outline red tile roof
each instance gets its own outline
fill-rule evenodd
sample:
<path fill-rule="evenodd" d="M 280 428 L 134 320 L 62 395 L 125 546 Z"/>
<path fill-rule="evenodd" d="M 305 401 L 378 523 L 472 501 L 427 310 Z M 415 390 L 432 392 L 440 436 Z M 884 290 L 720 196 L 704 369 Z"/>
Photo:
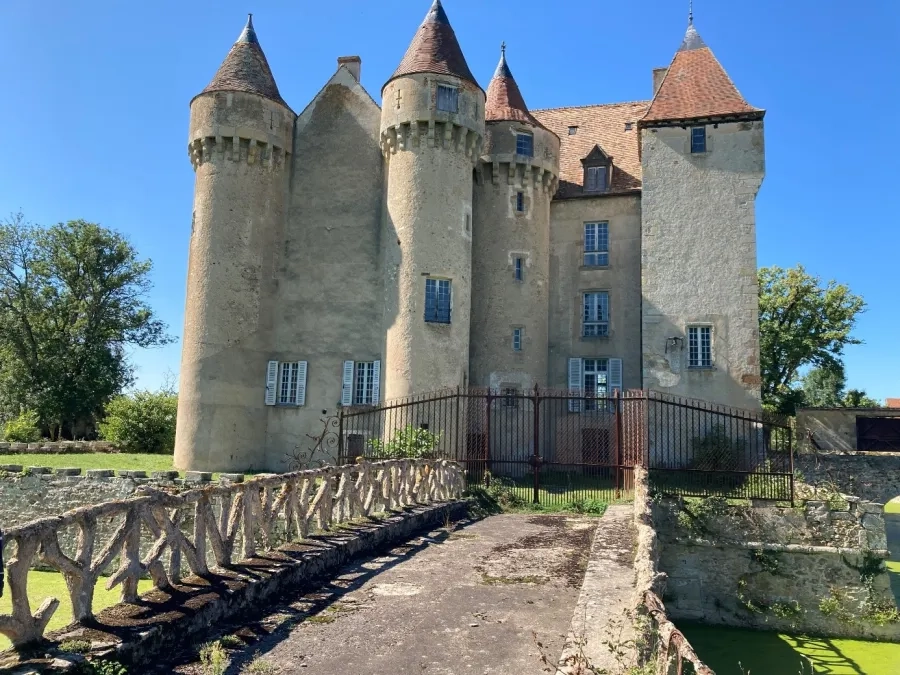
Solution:
<path fill-rule="evenodd" d="M 468 66 L 448 18 L 439 0 L 435 0 L 411 42 L 397 69 L 387 82 L 404 75 L 419 73 L 429 73 L 453 75 L 478 85 Z"/>
<path fill-rule="evenodd" d="M 887 398 L 885 404 L 887 408 L 900 408 L 900 398 Z"/>
<path fill-rule="evenodd" d="M 256 94 L 277 102 L 289 107 L 281 96 L 252 24 L 252 15 L 249 15 L 246 25 L 208 86 L 201 93 L 220 91 L 236 91 Z"/>
<path fill-rule="evenodd" d="M 485 117 L 486 121 L 516 121 L 536 126 L 543 127 L 541 123 L 530 113 L 518 86 L 510 70 L 506 60 L 504 47 L 501 54 L 501 58 L 486 93 Z"/>
<path fill-rule="evenodd" d="M 695 29 L 690 25 L 681 48 L 676 53 L 646 115 L 641 119 L 642 123 L 740 115 L 751 115 L 761 117 L 765 112 L 747 103 L 712 52 L 704 43 Z"/>
<path fill-rule="evenodd" d="M 597 144 L 613 161 L 611 186 L 605 194 L 631 193 L 641 188 L 641 164 L 638 152 L 639 147 L 637 121 L 646 113 L 649 101 L 538 110 L 530 111 L 547 129 L 555 133 L 561 139 L 559 188 L 556 195 L 558 199 L 583 196 L 583 167 L 581 160 L 588 156 Z M 569 127 L 576 127 L 574 135 L 569 134 Z M 625 130 L 628 122 L 632 123 L 631 130 Z M 592 197 L 596 193 L 586 193 Z"/>

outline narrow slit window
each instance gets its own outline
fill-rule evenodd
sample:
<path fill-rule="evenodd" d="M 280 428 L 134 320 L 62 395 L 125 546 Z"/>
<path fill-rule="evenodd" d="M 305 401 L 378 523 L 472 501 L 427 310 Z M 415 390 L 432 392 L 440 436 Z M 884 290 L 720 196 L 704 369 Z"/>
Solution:
<path fill-rule="evenodd" d="M 522 328 L 514 328 L 512 334 L 512 345 L 513 351 L 517 352 L 522 351 Z"/>
<path fill-rule="evenodd" d="M 426 278 L 425 297 L 425 321 L 433 323 L 441 323 L 450 324 L 451 302 L 450 280 Z"/>
<path fill-rule="evenodd" d="M 531 157 L 533 156 L 533 136 L 530 134 L 518 133 L 516 139 L 516 154 Z"/>
<path fill-rule="evenodd" d="M 609 230 L 607 221 L 597 223 L 586 223 L 584 226 L 584 266 L 607 266 L 609 263 Z"/>
<path fill-rule="evenodd" d="M 516 211 L 522 214 L 525 210 L 524 193 L 520 190 L 516 195 Z"/>
<path fill-rule="evenodd" d="M 712 368 L 711 333 L 711 326 L 689 326 L 688 331 L 689 363 L 689 367 L 696 368 Z"/>
<path fill-rule="evenodd" d="M 691 129 L 691 153 L 702 153 L 706 152 L 706 127 L 695 127 Z"/>
<path fill-rule="evenodd" d="M 458 88 L 442 85 L 437 85 L 437 110 L 442 111 L 456 113 L 458 112 Z"/>
<path fill-rule="evenodd" d="M 518 398 L 519 392 L 518 388 L 512 387 L 503 388 L 503 406 L 506 407 L 513 408 L 518 407 Z"/>
<path fill-rule="evenodd" d="M 515 281 L 523 281 L 524 274 L 523 263 L 523 258 L 517 256 L 514 260 L 514 277 Z"/>

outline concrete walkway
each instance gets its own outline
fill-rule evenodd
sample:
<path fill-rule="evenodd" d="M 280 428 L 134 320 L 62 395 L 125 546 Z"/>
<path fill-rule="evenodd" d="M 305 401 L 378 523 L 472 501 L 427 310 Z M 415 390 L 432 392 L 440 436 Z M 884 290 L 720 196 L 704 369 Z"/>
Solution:
<path fill-rule="evenodd" d="M 602 519 L 559 515 L 498 515 L 462 527 L 437 530 L 379 557 L 344 567 L 328 584 L 298 599 L 288 599 L 265 618 L 236 632 L 253 644 L 231 655 L 229 675 L 239 673 L 254 657 L 273 665 L 278 673 L 352 673 L 356 675 L 391 673 L 424 673 L 428 675 L 537 673 L 554 672 L 541 662 L 541 651 L 554 664 L 564 649 L 589 558 L 598 566 L 594 590 L 584 602 L 589 618 L 603 621 L 602 596 L 613 591 L 616 599 L 633 577 L 630 560 L 625 561 L 625 540 L 610 533 L 621 529 L 630 542 L 625 515 L 632 507 L 611 507 Z M 182 664 L 174 672 L 200 673 L 196 664 Z M 599 522 L 606 535 L 594 537 Z"/>

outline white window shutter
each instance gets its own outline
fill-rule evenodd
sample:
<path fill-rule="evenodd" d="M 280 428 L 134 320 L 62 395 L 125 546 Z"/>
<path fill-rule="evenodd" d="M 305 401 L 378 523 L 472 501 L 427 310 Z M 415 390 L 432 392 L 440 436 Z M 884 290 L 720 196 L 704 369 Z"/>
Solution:
<path fill-rule="evenodd" d="M 570 358 L 568 361 L 568 387 L 571 393 L 580 397 L 582 393 L 582 358 Z M 569 412 L 581 412 L 582 402 L 580 398 L 569 398 Z"/>
<path fill-rule="evenodd" d="M 276 395 L 277 391 L 277 383 L 279 362 L 273 360 L 268 362 L 266 378 L 265 405 L 272 406 L 276 404 L 277 399 Z"/>
<path fill-rule="evenodd" d="M 299 361 L 296 388 L 296 406 L 304 406 L 305 404 L 306 387 L 308 363 L 307 361 Z"/>
<path fill-rule="evenodd" d="M 610 391 L 618 390 L 620 395 L 623 391 L 623 370 L 622 359 L 616 358 L 611 358 L 608 362 L 609 387 Z"/>
<path fill-rule="evenodd" d="M 373 364 L 372 385 L 373 391 L 372 404 L 377 405 L 380 400 L 380 360 L 376 360 Z"/>
<path fill-rule="evenodd" d="M 343 375 L 342 384 L 341 405 L 346 406 L 352 405 L 353 401 L 353 385 L 354 361 L 349 360 L 343 362 Z"/>

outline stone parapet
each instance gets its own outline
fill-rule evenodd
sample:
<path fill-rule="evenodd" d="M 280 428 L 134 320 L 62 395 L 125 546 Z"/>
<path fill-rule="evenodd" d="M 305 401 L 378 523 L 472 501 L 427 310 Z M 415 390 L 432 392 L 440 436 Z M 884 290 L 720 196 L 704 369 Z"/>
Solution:
<path fill-rule="evenodd" d="M 113 443 L 106 441 L 60 441 L 56 442 L 44 441 L 33 443 L 20 443 L 5 441 L 0 441 L 0 454 L 76 454 L 99 453 L 116 453 L 121 451 Z"/>

